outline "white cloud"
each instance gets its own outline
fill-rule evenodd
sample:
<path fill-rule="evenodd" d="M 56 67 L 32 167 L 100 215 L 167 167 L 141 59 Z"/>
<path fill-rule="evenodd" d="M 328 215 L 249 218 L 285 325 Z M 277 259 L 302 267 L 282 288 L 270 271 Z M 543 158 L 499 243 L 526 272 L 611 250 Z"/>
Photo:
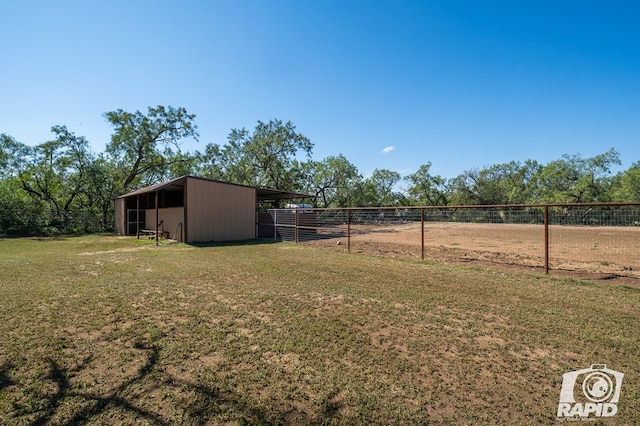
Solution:
<path fill-rule="evenodd" d="M 396 148 L 393 146 L 388 146 L 383 149 L 382 149 L 381 153 L 383 154 L 387 154 L 395 150 Z"/>

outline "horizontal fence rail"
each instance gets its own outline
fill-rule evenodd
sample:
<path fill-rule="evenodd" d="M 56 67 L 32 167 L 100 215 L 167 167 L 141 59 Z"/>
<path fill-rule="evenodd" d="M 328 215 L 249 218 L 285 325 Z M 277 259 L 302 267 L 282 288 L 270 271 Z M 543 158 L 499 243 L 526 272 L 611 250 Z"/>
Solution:
<path fill-rule="evenodd" d="M 258 237 L 380 255 L 451 261 L 488 263 L 528 267 L 601 274 L 607 277 L 623 276 L 640 278 L 640 203 L 540 204 L 523 205 L 372 208 L 336 208 L 318 209 L 302 208 L 261 210 L 258 215 Z"/>

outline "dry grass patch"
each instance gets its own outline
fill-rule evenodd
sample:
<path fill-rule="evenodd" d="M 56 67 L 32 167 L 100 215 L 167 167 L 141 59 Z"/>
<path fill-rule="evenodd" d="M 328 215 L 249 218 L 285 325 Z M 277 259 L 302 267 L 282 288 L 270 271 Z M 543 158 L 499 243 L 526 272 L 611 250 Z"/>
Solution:
<path fill-rule="evenodd" d="M 563 373 L 599 362 L 626 374 L 616 420 L 626 424 L 640 423 L 639 389 L 640 291 L 634 288 L 415 261 L 337 253 L 289 244 L 181 245 L 154 247 L 153 242 L 93 236 L 55 240 L 0 240 L 0 301 L 0 423 L 74 424 L 84 422 L 103 424 L 143 422 L 154 424 L 487 424 L 548 423 L 554 421 Z"/>

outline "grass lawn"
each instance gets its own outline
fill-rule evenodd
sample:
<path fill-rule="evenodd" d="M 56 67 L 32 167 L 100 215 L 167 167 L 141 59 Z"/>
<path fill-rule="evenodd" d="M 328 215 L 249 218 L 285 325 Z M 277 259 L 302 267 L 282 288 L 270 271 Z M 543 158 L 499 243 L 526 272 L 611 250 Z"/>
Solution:
<path fill-rule="evenodd" d="M 607 424 L 640 424 L 640 288 L 440 264 L 427 261 L 384 258 L 281 243 L 194 246 L 179 244 L 155 247 L 152 241 L 106 236 L 0 240 L 0 424 L 287 424 L 547 424 L 555 422 L 563 373 L 601 363 L 625 374 L 616 416 Z"/>

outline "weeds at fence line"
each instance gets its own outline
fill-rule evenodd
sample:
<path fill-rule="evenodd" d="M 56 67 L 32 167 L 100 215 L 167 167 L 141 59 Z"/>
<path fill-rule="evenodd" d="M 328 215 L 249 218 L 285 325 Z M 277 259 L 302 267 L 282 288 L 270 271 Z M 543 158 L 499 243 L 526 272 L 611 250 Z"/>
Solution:
<path fill-rule="evenodd" d="M 310 209 L 283 209 L 262 211 L 258 217 L 259 237 L 366 253 L 401 257 L 428 258 L 446 261 L 485 262 L 518 266 L 569 271 L 580 271 L 615 276 L 640 277 L 640 203 L 616 203 L 612 204 L 561 204 L 431 207 Z"/>

